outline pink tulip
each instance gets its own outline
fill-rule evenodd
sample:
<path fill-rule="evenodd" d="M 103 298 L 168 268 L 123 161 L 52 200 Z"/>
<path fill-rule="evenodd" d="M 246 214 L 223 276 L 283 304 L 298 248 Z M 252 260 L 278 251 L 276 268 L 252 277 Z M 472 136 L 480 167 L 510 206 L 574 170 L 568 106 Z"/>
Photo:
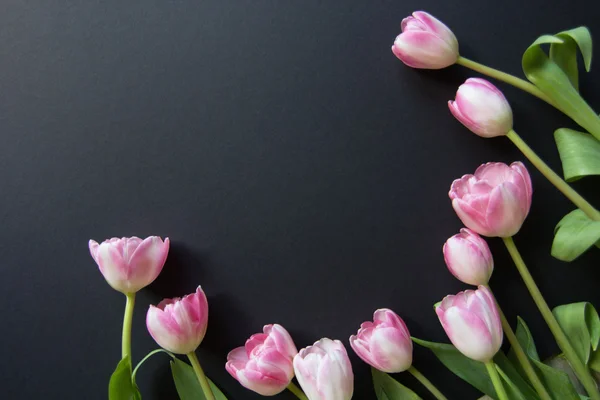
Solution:
<path fill-rule="evenodd" d="M 348 400 L 352 398 L 353 392 L 353 374 L 351 364 L 344 346 L 340 341 L 324 338 L 303 349 L 294 357 L 293 364 L 297 379 L 309 400 Z"/>
<path fill-rule="evenodd" d="M 166 299 L 159 303 L 156 307 L 151 305 L 147 313 L 146 323 L 148 331 L 159 346 L 173 353 L 180 354 L 187 354 L 195 351 L 202 341 L 206 333 L 208 320 L 208 305 L 206 296 L 199 285 L 195 293 L 180 298 Z"/>
<path fill-rule="evenodd" d="M 440 304 L 436 306 L 435 310 L 446 333 L 453 345 L 463 354 L 471 359 L 483 362 L 490 361 L 499 350 L 503 339 L 503 333 L 499 315 L 493 295 L 486 286 L 479 286 L 478 290 L 467 290 L 456 295 L 450 295 L 445 297 Z"/>
<path fill-rule="evenodd" d="M 476 233 L 464 227 L 460 232 L 447 240 L 443 247 L 444 258 L 447 266 L 451 273 L 458 279 L 464 283 L 477 286 L 482 285 L 487 285 L 492 274 L 494 266 L 493 258 L 486 241 Z"/>
<path fill-rule="evenodd" d="M 422 11 L 416 11 L 413 15 L 403 19 L 401 26 L 402 32 L 395 40 L 392 50 L 395 55 L 404 63 L 410 67 L 424 69 L 439 69 L 447 67 L 454 64 L 457 60 L 459 55 L 458 46 L 458 42 L 454 34 L 445 24 L 426 12 Z"/>
<path fill-rule="evenodd" d="M 298 352 L 290 335 L 280 324 L 265 325 L 262 333 L 252 335 L 246 342 L 245 346 L 234 349 L 227 356 L 226 370 L 245 387 L 263 396 L 273 396 L 285 390 L 294 376 L 293 359 Z"/>
<path fill-rule="evenodd" d="M 514 162 L 509 166 L 503 163 L 488 163 L 481 166 L 476 170 L 474 175 L 465 175 L 453 182 L 449 194 L 454 210 L 465 226 L 481 235 L 492 237 L 510 237 L 517 233 L 522 225 L 530 209 L 532 198 L 532 184 L 528 171 L 521 162 Z"/>
<path fill-rule="evenodd" d="M 170 243 L 168 237 L 163 242 L 160 237 L 151 236 L 143 240 L 137 237 L 125 238 L 113 238 L 106 240 L 100 244 L 93 240 L 89 240 L 89 250 L 104 277 L 111 287 L 123 293 L 134 293 L 153 282 L 162 270 L 167 257 Z"/>
<path fill-rule="evenodd" d="M 378 309 L 373 316 L 373 322 L 368 321 L 363 323 L 357 334 L 350 337 L 350 343 L 352 348 L 361 359 L 378 370 L 389 373 L 395 373 L 407 370 L 412 364 L 413 347 L 409 331 L 404 322 L 398 315 L 391 310 L 387 309 Z"/>
<path fill-rule="evenodd" d="M 505 135 L 513 128 L 513 119 L 512 110 L 508 102 L 502 92 L 492 84 L 486 80 L 478 78 L 468 78 L 465 83 L 460 86 L 456 94 L 455 101 L 448 101 L 449 108 L 454 117 L 458 120 L 470 130 L 480 136 L 487 138 Z"/>

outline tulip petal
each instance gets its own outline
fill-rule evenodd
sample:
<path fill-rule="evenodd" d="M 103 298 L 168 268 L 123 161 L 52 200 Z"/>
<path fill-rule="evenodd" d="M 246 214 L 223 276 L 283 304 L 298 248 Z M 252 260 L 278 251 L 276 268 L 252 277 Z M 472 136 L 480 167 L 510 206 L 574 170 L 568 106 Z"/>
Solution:
<path fill-rule="evenodd" d="M 493 233 L 492 236 L 507 237 L 515 235 L 519 230 L 526 216 L 523 212 L 521 205 L 522 197 L 522 193 L 518 187 L 510 182 L 506 182 L 495 187 L 491 193 L 486 218 L 488 225 Z"/>
<path fill-rule="evenodd" d="M 457 215 L 464 225 L 478 233 L 485 236 L 491 236 L 492 232 L 490 231 L 486 222 L 486 216 L 461 199 L 456 198 L 452 201 L 452 205 Z"/>
<path fill-rule="evenodd" d="M 431 32 L 410 30 L 401 34 L 396 38 L 392 50 L 397 57 L 407 65 L 414 68 L 431 69 L 439 69 L 444 68 L 455 63 L 457 58 L 455 51 L 450 45 Z"/>
<path fill-rule="evenodd" d="M 468 357 L 475 360 L 483 362 L 489 361 L 495 354 L 497 350 L 494 346 L 491 335 L 484 322 L 476 315 L 458 307 L 452 307 L 445 312 L 444 317 L 441 322 L 450 340 L 456 348 Z"/>

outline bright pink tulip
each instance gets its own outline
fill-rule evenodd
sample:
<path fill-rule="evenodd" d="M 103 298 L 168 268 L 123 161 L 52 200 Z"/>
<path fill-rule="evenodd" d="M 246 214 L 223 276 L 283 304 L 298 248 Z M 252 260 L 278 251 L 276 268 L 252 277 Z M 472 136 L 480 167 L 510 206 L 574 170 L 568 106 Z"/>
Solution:
<path fill-rule="evenodd" d="M 476 286 L 483 285 L 487 285 L 492 274 L 494 266 L 493 258 L 486 241 L 476 233 L 464 227 L 460 232 L 447 240 L 443 247 L 444 258 L 447 266 L 450 271 L 456 278 L 465 283 Z"/>
<path fill-rule="evenodd" d="M 486 80 L 478 78 L 468 78 L 465 83 L 460 86 L 456 94 L 455 101 L 449 101 L 448 105 L 451 112 L 454 116 L 458 120 L 470 130 L 480 136 L 487 138 L 505 135 L 513 128 L 513 119 L 512 110 L 508 102 L 502 92 L 492 84 Z"/>
<path fill-rule="evenodd" d="M 350 337 L 350 343 L 352 348 L 361 359 L 370 365 L 379 370 L 389 373 L 395 373 L 407 370 L 412 364 L 413 346 L 409 331 L 404 322 L 398 315 L 391 310 L 387 309 L 378 309 L 373 316 L 373 322 L 367 321 L 362 324 L 357 334 Z"/>
<path fill-rule="evenodd" d="M 156 306 L 151 305 L 147 313 L 146 323 L 148 331 L 159 346 L 173 353 L 180 354 L 187 354 L 196 350 L 204 338 L 207 329 L 208 317 L 208 305 L 206 296 L 199 285 L 195 293 L 187 295 L 182 298 L 165 299 Z"/>
<path fill-rule="evenodd" d="M 137 237 L 125 238 L 113 238 L 106 240 L 100 244 L 93 240 L 89 240 L 89 250 L 104 277 L 111 287 L 123 293 L 134 293 L 153 282 L 162 270 L 167 257 L 170 243 L 168 237 L 163 241 L 160 237 L 151 236 L 143 240 Z"/>
<path fill-rule="evenodd" d="M 509 166 L 503 163 L 488 163 L 481 166 L 476 170 L 474 175 L 465 175 L 453 182 L 449 194 L 454 210 L 465 226 L 482 235 L 490 237 L 510 237 L 518 232 L 530 209 L 532 198 L 532 184 L 528 171 L 521 162 L 514 162 Z"/>
<path fill-rule="evenodd" d="M 446 296 L 440 304 L 436 306 L 435 310 L 446 333 L 453 345 L 464 355 L 474 360 L 485 362 L 491 360 L 500 348 L 503 338 L 503 333 L 499 315 L 493 295 L 486 286 L 480 286 L 477 290 L 467 290 L 454 295 Z"/>
<path fill-rule="evenodd" d="M 352 398 L 353 392 L 353 383 L 354 379 L 351 364 L 344 346 L 340 341 L 324 338 L 301 350 L 294 358 L 293 363 L 296 377 L 309 400 L 348 400 Z"/>
<path fill-rule="evenodd" d="M 447 67 L 453 64 L 457 61 L 459 55 L 458 46 L 458 42 L 454 34 L 445 24 L 426 12 L 422 11 L 417 11 L 410 16 L 404 19 L 401 24 L 402 33 L 396 38 L 392 49 L 393 53 L 404 63 L 410 67 L 424 69 L 439 69 Z"/>
<path fill-rule="evenodd" d="M 234 349 L 227 356 L 226 370 L 245 387 L 263 396 L 270 396 L 275 395 L 285 390 L 294 376 L 293 359 L 298 352 L 291 336 L 280 324 L 265 325 L 262 333 L 252 335 L 246 342 L 245 346 Z"/>

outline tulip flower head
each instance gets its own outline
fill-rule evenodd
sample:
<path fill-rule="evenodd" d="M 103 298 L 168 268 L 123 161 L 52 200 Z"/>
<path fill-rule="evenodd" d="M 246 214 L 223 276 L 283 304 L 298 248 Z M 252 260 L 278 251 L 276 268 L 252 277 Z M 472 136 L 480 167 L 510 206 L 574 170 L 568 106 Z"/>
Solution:
<path fill-rule="evenodd" d="M 153 282 L 161 272 L 167 257 L 170 243 L 168 237 L 163 241 L 160 237 L 150 236 L 143 240 L 137 237 L 111 238 L 99 244 L 93 240 L 89 240 L 89 250 L 104 277 L 111 287 L 122 293 L 134 293 Z"/>
<path fill-rule="evenodd" d="M 377 369 L 384 372 L 391 373 L 403 372 L 409 368 L 412 364 L 413 347 L 409 332 L 403 320 L 395 313 L 391 310 L 387 309 L 378 309 L 373 316 L 373 322 L 369 321 L 364 322 L 356 335 L 350 336 L 350 343 L 352 348 L 359 357 L 368 364 Z"/>
<path fill-rule="evenodd" d="M 454 210 L 465 226 L 481 235 L 492 237 L 509 237 L 514 235 L 518 232 L 530 210 L 533 189 L 529 173 L 521 162 L 514 162 L 510 166 L 503 163 L 488 163 L 480 166 L 473 175 L 465 175 L 453 182 L 449 194 Z"/>
<path fill-rule="evenodd" d="M 264 325 L 263 332 L 251 336 L 243 347 L 239 347 L 231 351 L 227 357 L 226 370 L 245 387 L 263 396 L 272 396 L 284 391 L 294 377 L 293 358 L 298 352 L 290 335 L 280 324 Z"/>
<path fill-rule="evenodd" d="M 463 228 L 460 233 L 453 236 L 447 240 L 443 247 L 444 259 L 449 270 L 456 278 L 465 283 L 476 286 L 483 285 L 487 285 L 492 274 L 494 266 L 493 258 L 486 241 L 476 233 L 469 229 Z"/>
<path fill-rule="evenodd" d="M 458 42 L 452 31 L 443 23 L 428 13 L 423 11 L 417 11 L 410 16 L 404 19 L 401 24 L 402 33 L 396 38 L 392 49 L 393 53 L 404 63 L 410 67 L 422 69 L 439 69 L 447 67 L 456 63 L 459 55 L 458 46 Z"/>

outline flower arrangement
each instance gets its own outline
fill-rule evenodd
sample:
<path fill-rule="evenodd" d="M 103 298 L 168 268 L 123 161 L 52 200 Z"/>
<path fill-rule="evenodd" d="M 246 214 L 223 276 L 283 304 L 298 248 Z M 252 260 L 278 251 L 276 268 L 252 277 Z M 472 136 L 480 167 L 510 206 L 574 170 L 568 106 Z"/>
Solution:
<path fill-rule="evenodd" d="M 511 164 L 490 162 L 455 180 L 450 186 L 449 195 L 453 209 L 464 226 L 443 244 L 443 258 L 450 273 L 462 282 L 475 287 L 443 298 L 435 307 L 435 313 L 451 344 L 435 343 L 412 337 L 406 324 L 394 311 L 384 308 L 375 310 L 372 321 L 365 321 L 348 342 L 358 357 L 371 366 L 376 397 L 381 400 L 420 399 L 418 395 L 388 374 L 409 372 L 438 400 L 446 399 L 443 393 L 413 365 L 413 344 L 429 348 L 448 369 L 490 398 L 500 400 L 518 399 L 561 400 L 600 399 L 597 377 L 600 372 L 600 318 L 593 305 L 585 302 L 561 305 L 550 309 L 513 241 L 526 220 L 532 203 L 533 184 L 525 163 L 518 161 Z M 530 163 L 577 207 L 557 223 L 552 249 L 552 256 L 569 263 L 592 247 L 600 247 L 600 213 L 566 182 L 600 173 L 600 118 L 578 93 L 578 56 L 580 51 L 587 71 L 591 64 L 591 35 L 585 26 L 538 38 L 524 53 L 522 65 L 527 81 L 460 56 L 457 37 L 445 24 L 426 12 L 419 11 L 401 21 L 401 30 L 392 47 L 393 53 L 410 68 L 441 69 L 457 64 L 518 88 L 545 101 L 569 117 L 587 132 L 561 128 L 554 133 L 562 162 L 564 179 L 545 164 L 515 131 L 511 106 L 501 90 L 483 78 L 470 78 L 458 88 L 455 99 L 448 102 L 450 113 L 469 130 L 483 138 L 506 137 L 512 141 Z M 166 299 L 147 310 L 146 323 L 148 331 L 160 348 L 151 352 L 134 367 L 131 355 L 131 329 L 136 293 L 154 281 L 161 272 L 169 251 L 169 238 L 112 238 L 100 243 L 90 239 L 89 250 L 108 284 L 126 296 L 121 357 L 109 381 L 109 399 L 142 399 L 135 378 L 144 361 L 154 354 L 163 352 L 170 356 L 174 382 L 181 399 L 227 399 L 222 391 L 206 377 L 196 354 L 208 328 L 208 300 L 202 288 L 181 298 Z M 343 341 L 324 338 L 300 350 L 284 326 L 275 323 L 264 326 L 262 332 L 252 335 L 243 346 L 232 350 L 224 363 L 229 374 L 243 386 L 263 396 L 274 396 L 287 389 L 303 400 L 347 400 L 353 397 L 354 375 Z M 515 326 L 507 320 L 490 287 L 494 266 L 493 256 L 484 237 L 501 239 L 534 301 L 567 362 L 560 367 L 542 361 L 538 356 L 532 336 L 524 320 L 519 318 Z M 506 354 L 502 349 L 505 336 L 510 350 Z M 188 358 L 189 364 L 180 359 L 181 354 Z M 549 54 L 541 46 L 549 44 Z"/>

